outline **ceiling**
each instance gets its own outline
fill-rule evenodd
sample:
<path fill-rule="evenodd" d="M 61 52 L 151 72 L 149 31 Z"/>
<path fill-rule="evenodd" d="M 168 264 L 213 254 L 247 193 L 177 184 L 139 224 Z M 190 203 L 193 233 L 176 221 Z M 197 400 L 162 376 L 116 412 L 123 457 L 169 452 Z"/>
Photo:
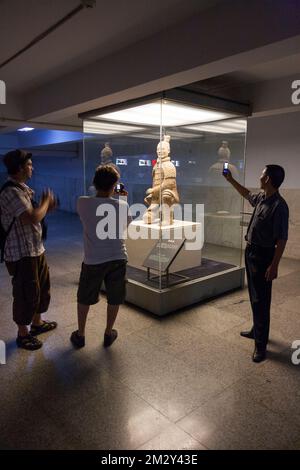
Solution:
<path fill-rule="evenodd" d="M 292 76 L 300 73 L 300 54 L 296 54 L 277 60 L 269 61 L 255 66 L 242 69 L 238 71 L 216 76 L 208 79 L 193 83 L 182 88 L 205 93 L 217 94 L 219 96 L 225 95 L 227 90 L 231 90 L 235 88 L 242 87 L 260 82 L 279 79 Z"/>
<path fill-rule="evenodd" d="M 235 14 L 221 15 L 220 8 L 224 5 L 224 11 L 233 13 L 227 5 L 233 3 L 240 4 L 241 0 L 156 0 L 95 0 L 96 4 L 94 8 L 85 8 L 28 50 L 0 69 L 0 79 L 5 81 L 9 98 L 9 113 L 3 112 L 3 116 L 10 127 L 0 126 L 0 135 L 18 126 L 18 122 L 28 117 L 28 122 L 33 121 L 38 125 L 48 125 L 53 128 L 60 125 L 75 129 L 81 124 L 77 116 L 81 103 L 76 110 L 77 101 L 68 100 L 70 107 L 64 106 L 64 99 L 76 78 L 80 83 L 73 93 L 85 105 L 94 102 L 94 96 L 81 91 L 89 88 L 82 85 L 80 71 L 85 70 L 88 78 L 93 78 L 97 85 L 96 89 L 100 96 L 110 95 L 111 89 L 103 90 L 102 77 L 106 76 L 112 81 L 105 69 L 105 63 L 112 62 L 119 64 L 113 55 L 124 49 L 123 71 L 128 65 L 129 75 L 135 76 L 137 71 L 144 72 L 145 68 L 141 67 L 131 58 L 128 46 L 134 49 L 136 44 L 141 45 L 142 56 L 138 56 L 142 62 L 144 58 L 144 40 L 151 42 L 160 32 L 163 42 L 173 25 L 177 31 L 182 31 L 182 25 L 192 23 L 198 14 L 211 16 L 211 24 L 205 23 L 208 33 L 207 38 L 215 37 L 215 17 L 221 18 L 224 26 L 229 24 L 229 37 L 232 30 L 233 41 L 238 26 L 235 22 Z M 232 61 L 227 70 L 222 66 L 214 68 L 214 62 L 207 57 L 207 63 L 203 63 L 203 69 L 211 67 L 211 71 L 203 73 L 207 78 L 183 87 L 189 89 L 239 101 L 251 101 L 251 86 L 258 82 L 269 81 L 300 74 L 300 54 L 299 37 L 291 37 L 291 49 L 282 49 L 280 55 L 257 53 L 257 48 L 253 49 L 255 56 L 251 61 L 241 59 L 238 66 Z M 81 4 L 81 0 L 0 0 L 0 64 L 12 56 L 58 21 Z M 160 64 L 156 59 L 157 51 L 149 62 L 151 68 L 147 72 L 165 67 L 165 62 L 177 60 L 176 44 L 172 40 L 170 50 L 175 49 L 174 58 L 164 55 Z M 37 103 L 46 102 L 47 113 L 37 107 L 31 115 L 26 113 L 27 100 L 31 105 L 33 97 Z M 190 46 L 186 55 L 192 50 L 197 59 L 202 47 L 207 52 L 209 44 L 204 40 L 194 51 Z M 48 100 L 48 89 L 56 85 L 60 81 L 59 92 Z M 54 100 L 58 99 L 57 114 L 48 111 Z M 94 77 L 88 73 L 94 63 L 100 64 Z M 116 73 L 112 74 L 117 82 L 122 82 L 122 68 L 118 77 Z M 202 72 L 196 76 L 182 83 L 188 83 L 200 78 Z M 263 29 L 269 34 L 267 25 L 263 21 Z M 129 86 L 125 79 L 124 96 Z M 258 37 L 258 31 L 254 27 L 253 36 Z M 222 46 L 216 41 L 218 52 Z M 170 87 L 167 74 L 165 82 Z M 181 41 L 180 34 L 176 34 L 179 42 Z M 162 70 L 162 81 L 166 72 Z M 185 55 L 180 58 L 184 63 Z M 243 0 L 247 6 L 251 3 Z M 149 79 L 145 72 L 145 81 Z M 91 104 L 91 109 L 98 107 Z M 241 87 L 244 92 L 239 95 Z M 274 50 L 278 43 L 274 42 Z M 251 24 L 250 17 L 246 20 Z M 237 89 L 237 94 L 231 91 Z M 228 34 L 225 39 L 229 42 Z M 135 83 L 129 85 L 134 88 Z M 65 113 L 59 111 L 69 110 Z"/>
<path fill-rule="evenodd" d="M 38 43 L 8 64 L 0 69 L 0 78 L 5 81 L 10 92 L 21 93 L 35 88 L 102 58 L 130 45 L 138 42 L 213 6 L 227 0 L 96 0 L 95 8 L 85 8 Z M 0 44 L 5 46 L 0 48 L 0 63 L 6 60 L 80 4 L 81 0 L 0 0 Z"/>

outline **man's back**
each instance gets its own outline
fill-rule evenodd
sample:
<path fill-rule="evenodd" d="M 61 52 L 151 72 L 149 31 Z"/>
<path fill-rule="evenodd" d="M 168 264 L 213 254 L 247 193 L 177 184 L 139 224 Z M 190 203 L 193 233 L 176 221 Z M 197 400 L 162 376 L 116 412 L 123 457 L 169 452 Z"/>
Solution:
<path fill-rule="evenodd" d="M 89 197 L 83 196 L 78 199 L 77 206 L 77 210 L 83 226 L 84 236 L 84 264 L 99 264 L 114 260 L 121 259 L 127 260 L 127 253 L 123 235 L 128 223 L 128 206 L 125 201 L 107 197 Z"/>
<path fill-rule="evenodd" d="M 277 239 L 283 239 L 287 240 L 288 236 L 288 225 L 289 209 L 287 203 L 277 190 L 272 196 L 266 198 L 265 194 L 261 192 L 257 194 L 249 194 L 248 199 L 251 205 L 255 208 L 248 227 L 246 238 L 248 242 L 259 246 L 270 247 L 275 246 Z"/>

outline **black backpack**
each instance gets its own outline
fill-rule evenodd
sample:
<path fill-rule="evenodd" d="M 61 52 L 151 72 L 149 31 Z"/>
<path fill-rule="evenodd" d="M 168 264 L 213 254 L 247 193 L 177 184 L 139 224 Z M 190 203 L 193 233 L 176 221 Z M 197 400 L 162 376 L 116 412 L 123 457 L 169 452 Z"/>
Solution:
<path fill-rule="evenodd" d="M 14 217 L 7 230 L 7 232 L 4 228 L 1 222 L 1 209 L 0 212 L 0 262 L 3 263 L 4 259 L 4 253 L 6 241 L 11 230 L 15 222 L 16 218 Z M 8 187 L 17 187 L 23 190 L 22 186 L 12 181 L 6 181 L 0 189 L 0 194 Z M 41 222 L 42 230 L 42 238 L 44 241 L 47 237 L 47 226 L 44 218 Z M 37 207 L 37 203 L 34 201 L 32 201 L 32 205 L 33 207 Z"/>

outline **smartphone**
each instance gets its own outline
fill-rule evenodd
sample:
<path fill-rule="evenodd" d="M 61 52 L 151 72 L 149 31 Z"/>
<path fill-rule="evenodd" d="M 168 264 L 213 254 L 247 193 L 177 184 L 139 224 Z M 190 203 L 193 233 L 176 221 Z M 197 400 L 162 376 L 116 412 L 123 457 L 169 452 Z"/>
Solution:
<path fill-rule="evenodd" d="M 124 184 L 122 183 L 118 183 L 115 188 L 115 193 L 119 193 L 123 191 L 124 189 Z"/>
<path fill-rule="evenodd" d="M 229 163 L 227 162 L 225 162 L 223 166 L 223 175 L 227 175 L 229 172 Z"/>

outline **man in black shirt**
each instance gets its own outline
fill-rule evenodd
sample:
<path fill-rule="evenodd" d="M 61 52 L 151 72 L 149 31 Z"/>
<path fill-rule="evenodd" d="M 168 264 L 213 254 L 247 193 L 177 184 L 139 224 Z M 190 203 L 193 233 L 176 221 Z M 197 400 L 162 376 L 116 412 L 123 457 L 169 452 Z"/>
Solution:
<path fill-rule="evenodd" d="M 262 362 L 266 356 L 266 351 L 269 335 L 272 282 L 277 276 L 279 263 L 285 248 L 288 237 L 288 226 L 289 210 L 286 202 L 279 193 L 278 189 L 284 180 L 285 174 L 284 169 L 278 165 L 266 165 L 260 178 L 260 186 L 263 191 L 257 194 L 253 194 L 234 179 L 229 171 L 224 176 L 240 194 L 250 202 L 254 209 L 245 238 L 247 242 L 245 253 L 245 261 L 249 294 L 253 315 L 253 328 L 249 331 L 241 332 L 242 336 L 256 340 L 253 356 L 253 362 Z"/>

